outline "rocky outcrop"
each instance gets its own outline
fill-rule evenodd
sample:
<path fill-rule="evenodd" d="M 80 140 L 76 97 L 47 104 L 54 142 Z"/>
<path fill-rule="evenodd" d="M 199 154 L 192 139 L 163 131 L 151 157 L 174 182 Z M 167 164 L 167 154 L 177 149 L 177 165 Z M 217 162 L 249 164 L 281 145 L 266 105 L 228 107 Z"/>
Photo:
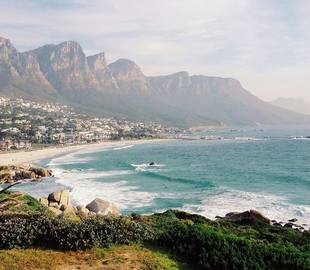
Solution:
<path fill-rule="evenodd" d="M 88 216 L 90 212 L 86 207 L 82 205 L 78 205 L 77 208 L 77 215 L 82 217 L 86 217 Z"/>
<path fill-rule="evenodd" d="M 42 197 L 38 201 L 43 205 L 49 208 L 54 214 L 58 215 L 63 214 L 73 216 L 78 216 L 83 218 L 94 215 L 119 215 L 119 211 L 117 207 L 112 203 L 106 201 L 102 199 L 97 198 L 87 205 L 86 207 L 82 205 L 75 206 L 71 205 L 70 200 L 70 192 L 67 190 L 60 190 L 49 194 L 47 198 Z"/>
<path fill-rule="evenodd" d="M 15 166 L 15 165 L 4 166 L 0 166 L 0 184 L 9 183 L 13 183 L 17 181 L 24 180 L 33 180 L 35 181 L 40 180 L 45 177 L 49 177 L 53 176 L 53 174 L 52 170 L 40 167 L 34 166 L 30 164 L 26 164 L 22 165 Z"/>
<path fill-rule="evenodd" d="M 96 88 L 101 91 L 106 91 L 119 89 L 118 85 L 109 67 L 108 67 L 104 53 L 100 53 L 95 55 L 87 57 L 87 61 L 89 68 L 93 75 L 96 81 Z"/>
<path fill-rule="evenodd" d="M 257 222 L 261 222 L 267 224 L 271 224 L 271 220 L 259 212 L 255 210 L 251 209 L 252 210 L 241 212 L 233 212 L 226 214 L 226 216 L 224 218 L 225 220 L 235 222 L 249 224 Z"/>
<path fill-rule="evenodd" d="M 119 213 L 119 212 L 118 208 L 114 204 L 99 198 L 96 198 L 90 203 L 85 207 L 91 212 L 97 213 L 95 214 L 99 215 L 118 215 Z"/>
<path fill-rule="evenodd" d="M 60 191 L 56 191 L 50 194 L 49 194 L 48 198 L 49 204 L 52 203 L 56 203 L 60 206 L 65 205 L 63 206 L 68 206 L 70 203 L 70 194 L 68 190 L 62 190 Z"/>

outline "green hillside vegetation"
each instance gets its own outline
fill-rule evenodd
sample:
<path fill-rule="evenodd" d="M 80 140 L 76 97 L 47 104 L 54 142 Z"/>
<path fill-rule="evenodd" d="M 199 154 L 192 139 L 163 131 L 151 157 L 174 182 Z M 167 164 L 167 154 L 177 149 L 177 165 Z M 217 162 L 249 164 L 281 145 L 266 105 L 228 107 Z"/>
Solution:
<path fill-rule="evenodd" d="M 182 211 L 170 210 L 164 213 L 145 216 L 134 214 L 130 216 L 110 217 L 95 216 L 77 220 L 71 220 L 63 216 L 57 217 L 52 216 L 43 207 L 39 207 L 34 211 L 29 211 L 27 215 L 20 216 L 16 215 L 0 215 L 0 248 L 4 249 L 21 248 L 41 248 L 66 251 L 89 250 L 96 248 L 112 248 L 121 245 L 141 244 L 164 249 L 184 260 L 195 269 L 215 269 L 219 270 L 234 269 L 268 269 L 295 270 L 310 269 L 310 231 L 302 232 L 288 228 L 277 227 L 256 222 L 249 224 L 241 224 L 224 221 L 212 221 L 198 215 L 193 215 Z M 28 208 L 33 210 L 33 205 L 26 203 Z M 165 269 L 167 268 L 144 268 L 148 269 Z M 171 267 L 167 269 L 180 269 Z"/>

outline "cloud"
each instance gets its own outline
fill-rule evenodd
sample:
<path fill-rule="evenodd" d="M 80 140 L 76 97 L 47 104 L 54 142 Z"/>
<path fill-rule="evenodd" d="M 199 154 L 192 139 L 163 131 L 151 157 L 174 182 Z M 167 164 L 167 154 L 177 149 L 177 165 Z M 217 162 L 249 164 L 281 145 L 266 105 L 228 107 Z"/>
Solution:
<path fill-rule="evenodd" d="M 161 74 L 184 70 L 194 73 L 233 77 L 240 79 L 246 87 L 262 98 L 271 99 L 283 94 L 287 96 L 299 95 L 310 100 L 308 88 L 310 81 L 306 72 L 310 69 L 310 31 L 308 27 L 310 20 L 310 3 L 306 0 L 287 1 L 267 0 L 191 0 L 158 0 L 154 1 L 144 0 L 31 0 L 25 1 L 11 0 L 0 2 L 0 35 L 10 38 L 19 50 L 28 50 L 47 43 L 57 43 L 66 40 L 77 40 L 89 54 L 105 51 L 109 61 L 122 57 L 131 58 L 139 64 L 146 74 Z M 292 89 L 292 87 L 298 78 L 298 89 Z"/>

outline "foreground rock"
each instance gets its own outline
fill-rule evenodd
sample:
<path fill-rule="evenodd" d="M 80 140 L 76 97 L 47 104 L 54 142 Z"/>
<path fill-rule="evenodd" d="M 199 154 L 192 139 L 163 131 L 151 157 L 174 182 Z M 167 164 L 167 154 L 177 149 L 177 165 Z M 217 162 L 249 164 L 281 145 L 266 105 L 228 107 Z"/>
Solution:
<path fill-rule="evenodd" d="M 117 207 L 114 204 L 104 200 L 100 199 L 101 198 L 96 198 L 90 203 L 85 207 L 91 212 L 93 212 L 97 214 L 98 215 L 119 215 L 119 211 Z"/>
<path fill-rule="evenodd" d="M 56 191 L 50 194 L 49 193 L 48 199 L 49 203 L 54 202 L 58 204 L 60 206 L 64 205 L 65 207 L 69 205 L 70 203 L 70 195 L 69 190 L 62 190 L 60 191 Z"/>
<path fill-rule="evenodd" d="M 55 215 L 59 215 L 63 214 L 73 216 L 78 216 L 82 218 L 93 215 L 119 215 L 119 210 L 114 204 L 99 198 L 97 198 L 90 203 L 86 206 L 80 205 L 76 207 L 72 206 L 70 202 L 70 194 L 69 190 L 59 190 L 61 191 L 56 191 L 48 195 L 47 199 L 43 197 L 38 200 L 43 205 L 49 208 Z"/>
<path fill-rule="evenodd" d="M 251 209 L 251 210 L 243 212 L 233 212 L 226 214 L 226 216 L 224 218 L 225 220 L 242 223 L 246 223 L 261 222 L 267 224 L 271 224 L 271 220 L 259 212 Z"/>
<path fill-rule="evenodd" d="M 49 177 L 54 175 L 53 174 L 52 170 L 36 166 L 29 164 L 26 164 L 22 165 L 17 165 L 19 166 L 12 165 L 4 166 L 0 166 L 0 184 L 11 183 L 13 183 L 22 180 L 39 180 L 45 177 Z"/>

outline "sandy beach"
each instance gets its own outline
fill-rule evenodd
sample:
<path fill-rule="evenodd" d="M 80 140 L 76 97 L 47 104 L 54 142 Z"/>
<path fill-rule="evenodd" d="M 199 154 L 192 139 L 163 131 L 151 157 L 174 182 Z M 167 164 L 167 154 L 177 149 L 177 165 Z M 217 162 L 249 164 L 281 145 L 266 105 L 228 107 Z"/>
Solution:
<path fill-rule="evenodd" d="M 149 139 L 145 140 L 135 140 L 113 141 L 107 141 L 98 143 L 68 146 L 60 146 L 50 147 L 43 149 L 33 150 L 29 151 L 9 152 L 0 154 L 0 165 L 16 165 L 24 163 L 29 163 L 37 161 L 68 153 L 77 151 L 83 149 L 96 149 L 100 148 L 120 146 L 130 144 L 141 144 L 151 142 L 157 142 L 166 140 L 168 139 L 154 139 L 152 140 Z"/>

